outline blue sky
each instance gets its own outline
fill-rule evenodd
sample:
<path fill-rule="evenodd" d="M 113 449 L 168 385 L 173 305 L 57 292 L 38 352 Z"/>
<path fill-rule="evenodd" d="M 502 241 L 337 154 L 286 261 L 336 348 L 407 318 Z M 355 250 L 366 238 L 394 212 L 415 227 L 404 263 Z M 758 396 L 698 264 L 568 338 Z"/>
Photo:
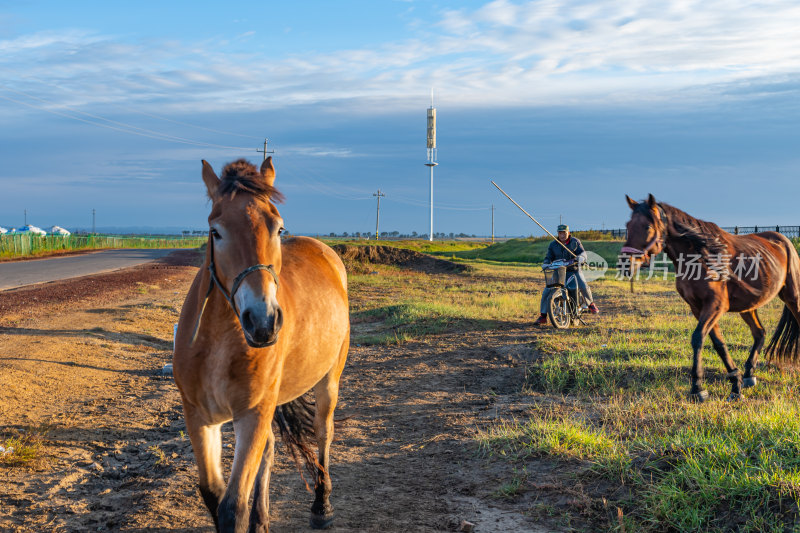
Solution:
<path fill-rule="evenodd" d="M 200 159 L 207 159 L 217 168 L 239 156 L 260 162 L 257 150 L 266 135 L 275 151 L 276 183 L 288 199 L 280 208 L 290 232 L 301 233 L 371 231 L 375 223 L 375 190 L 387 193 L 381 204 L 381 229 L 424 233 L 428 228 L 428 172 L 425 166 L 425 111 L 433 87 L 439 116 L 439 165 L 435 170 L 435 231 L 488 234 L 493 202 L 497 234 L 540 234 L 539 230 L 489 185 L 493 178 L 546 225 L 555 226 L 560 215 L 575 228 L 621 227 L 629 216 L 624 194 L 640 199 L 650 193 L 699 217 L 727 225 L 800 224 L 797 196 L 800 171 L 800 7 L 796 2 L 692 1 L 643 2 L 546 0 L 478 2 L 361 1 L 284 3 L 246 2 L 0 2 L 0 226 L 22 225 L 23 208 L 32 224 L 88 228 L 94 207 L 99 226 L 203 228 L 209 208 L 200 177 Z"/>

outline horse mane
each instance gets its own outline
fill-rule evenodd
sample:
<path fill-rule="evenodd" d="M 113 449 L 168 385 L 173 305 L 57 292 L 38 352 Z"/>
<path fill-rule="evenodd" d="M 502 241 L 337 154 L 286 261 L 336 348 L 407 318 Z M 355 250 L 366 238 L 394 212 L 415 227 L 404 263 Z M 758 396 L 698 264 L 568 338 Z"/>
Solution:
<path fill-rule="evenodd" d="M 726 232 L 716 224 L 698 219 L 675 207 L 665 203 L 658 203 L 666 216 L 667 232 L 670 237 L 686 240 L 698 253 L 713 255 L 727 253 L 727 246 L 723 238 Z M 647 202 L 640 202 L 634 211 L 643 214 L 654 222 L 651 210 Z"/>
<path fill-rule="evenodd" d="M 230 194 L 232 199 L 238 191 L 246 192 L 258 197 L 277 203 L 282 203 L 284 200 L 284 196 L 278 189 L 267 183 L 264 177 L 256 167 L 245 159 L 239 159 L 228 164 L 223 168 L 219 186 L 216 193 L 220 195 Z"/>

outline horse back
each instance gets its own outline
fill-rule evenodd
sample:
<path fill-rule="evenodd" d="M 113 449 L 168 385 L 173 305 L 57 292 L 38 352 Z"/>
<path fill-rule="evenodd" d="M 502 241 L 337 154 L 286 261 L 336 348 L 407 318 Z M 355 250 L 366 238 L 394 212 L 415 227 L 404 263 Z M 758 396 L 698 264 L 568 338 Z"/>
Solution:
<path fill-rule="evenodd" d="M 346 296 L 347 284 L 347 276 L 344 264 L 336 253 L 330 247 L 315 239 L 301 236 L 288 239 L 282 242 L 283 270 L 287 273 L 304 268 L 302 265 L 314 264 L 320 273 L 330 269 L 335 274 Z"/>
<path fill-rule="evenodd" d="M 789 270 L 796 261 L 793 245 L 789 239 L 778 232 L 769 231 L 745 235 L 730 235 L 729 240 L 730 260 L 734 274 L 728 284 L 728 288 L 731 311 L 742 312 L 758 308 L 777 296 L 784 284 Z M 736 268 L 740 260 L 755 261 L 758 270 L 757 274 L 744 267 L 736 276 Z"/>
<path fill-rule="evenodd" d="M 282 242 L 281 290 L 279 300 L 284 311 L 284 325 L 283 329 L 285 356 L 280 387 L 279 403 L 286 403 L 305 393 L 333 368 L 340 367 L 347 352 L 345 345 L 349 343 L 349 306 L 347 294 L 347 274 L 341 259 L 331 248 L 317 240 L 305 237 L 296 237 Z"/>

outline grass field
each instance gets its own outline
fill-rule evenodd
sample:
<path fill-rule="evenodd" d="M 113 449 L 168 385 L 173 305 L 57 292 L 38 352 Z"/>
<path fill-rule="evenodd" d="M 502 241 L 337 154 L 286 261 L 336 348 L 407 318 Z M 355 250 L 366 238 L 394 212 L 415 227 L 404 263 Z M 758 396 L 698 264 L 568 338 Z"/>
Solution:
<path fill-rule="evenodd" d="M 376 240 L 360 239 L 362 240 L 335 238 L 327 238 L 321 237 L 320 240 L 331 246 L 338 244 L 344 244 L 354 246 L 389 246 L 397 248 L 406 249 L 434 255 L 481 249 L 487 247 L 490 243 L 484 242 L 450 240 L 442 241 L 412 240 Z"/>
<path fill-rule="evenodd" d="M 480 431 L 477 440 L 487 463 L 507 463 L 516 474 L 497 484 L 497 497 L 521 502 L 538 488 L 527 474 L 543 458 L 563 465 L 564 476 L 618 487 L 608 505 L 619 510 L 614 521 L 598 512 L 598 530 L 639 531 L 791 531 L 800 526 L 800 392 L 795 374 L 762 367 L 758 371 L 758 386 L 745 392 L 745 400 L 732 403 L 723 400 L 731 389 L 720 361 L 707 341 L 704 354 L 710 401 L 700 405 L 689 402 L 690 334 L 696 323 L 671 281 L 653 280 L 640 283 L 632 295 L 626 282 L 615 280 L 612 273 L 592 286 L 603 313 L 587 325 L 563 331 L 530 327 L 537 313 L 543 278 L 537 267 L 467 260 L 474 268 L 464 274 L 432 277 L 382 266 L 378 275 L 355 275 L 350 278 L 351 288 L 380 295 L 352 311 L 354 343 L 403 343 L 449 331 L 473 332 L 508 326 L 529 327 L 531 344 L 530 363 L 517 392 L 528 404 L 524 418 L 498 415 L 497 423 Z M 536 260 L 537 242 L 511 241 L 502 245 L 452 253 L 455 257 L 513 261 Z M 737 316 L 726 316 L 721 325 L 733 358 L 741 369 L 752 341 L 748 328 Z M 770 335 L 777 321 L 782 303 L 774 301 L 759 313 Z M 526 513 L 548 513 L 534 505 Z"/>
<path fill-rule="evenodd" d="M 95 249 L 122 248 L 197 248 L 206 242 L 207 236 L 185 238 L 177 236 L 161 236 L 157 237 L 145 236 L 78 235 L 60 236 L 50 236 L 22 235 L 0 235 L 0 259 L 9 259 L 53 255 L 66 252 Z"/>

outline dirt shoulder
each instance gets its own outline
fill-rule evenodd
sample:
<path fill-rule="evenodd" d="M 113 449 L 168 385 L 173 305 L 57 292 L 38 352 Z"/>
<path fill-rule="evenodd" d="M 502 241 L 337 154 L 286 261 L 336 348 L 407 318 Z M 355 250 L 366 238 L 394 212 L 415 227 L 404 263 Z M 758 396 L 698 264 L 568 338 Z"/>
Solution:
<path fill-rule="evenodd" d="M 180 251 L 167 261 L 103 275 L 0 293 L 0 414 L 4 435 L 41 434 L 42 459 L 25 467 L 0 465 L 0 531 L 212 531 L 214 527 L 197 493 L 195 466 L 183 423 L 178 392 L 171 379 L 160 376 L 161 367 L 171 359 L 172 328 L 197 267 L 198 256 Z M 504 416 L 523 415 L 538 399 L 521 394 L 527 362 L 534 356 L 529 326 L 522 324 L 488 332 L 461 331 L 394 346 L 352 346 L 341 388 L 339 416 L 347 418 L 334 443 L 332 453 L 333 503 L 338 513 L 334 531 L 458 531 L 463 519 L 476 524 L 476 532 L 564 530 L 558 523 L 543 521 L 528 511 L 543 502 L 557 510 L 577 498 L 589 499 L 580 483 L 544 460 L 525 474 L 543 486 L 540 502 L 518 501 L 498 496 L 497 489 L 516 475 L 506 464 L 487 461 L 474 441 L 476 433 Z M 280 449 L 271 482 L 273 532 L 305 530 L 312 500 L 293 464 Z M 225 459 L 230 462 L 233 437 L 228 426 L 224 432 Z M 371 297 L 352 293 L 351 299 Z"/>

